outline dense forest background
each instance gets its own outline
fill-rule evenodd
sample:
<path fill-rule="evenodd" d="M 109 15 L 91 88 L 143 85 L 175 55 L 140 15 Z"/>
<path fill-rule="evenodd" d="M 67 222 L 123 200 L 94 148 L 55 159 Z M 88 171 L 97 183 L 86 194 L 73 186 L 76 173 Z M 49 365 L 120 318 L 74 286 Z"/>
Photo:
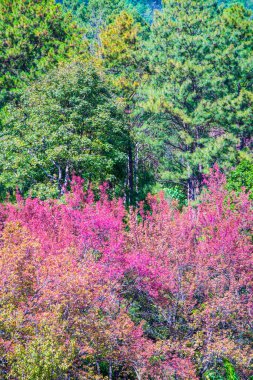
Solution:
<path fill-rule="evenodd" d="M 0 354 L 0 377 L 5 380 L 137 380 L 253 380 L 253 330 L 252 321 L 253 299 L 252 217 L 253 177 L 253 1 L 182 0 L 0 0 Z"/>
<path fill-rule="evenodd" d="M 238 189 L 244 184 L 249 189 L 252 185 L 252 20 L 249 1 L 233 4 L 210 1 L 165 1 L 163 5 L 158 1 L 105 0 L 99 1 L 64 0 L 58 6 L 52 1 L 2 1 L 0 22 L 1 54 L 1 93 L 0 97 L 2 132 L 1 167 L 0 182 L 2 199 L 15 193 L 17 186 L 22 194 L 43 197 L 56 197 L 63 194 L 73 172 L 94 184 L 109 181 L 112 191 L 124 196 L 127 204 L 133 204 L 145 198 L 147 193 L 163 189 L 169 197 L 176 198 L 182 203 L 195 198 L 200 193 L 203 176 L 215 162 L 227 173 L 233 168 L 231 186 Z M 96 119 L 96 128 L 90 127 Z"/>

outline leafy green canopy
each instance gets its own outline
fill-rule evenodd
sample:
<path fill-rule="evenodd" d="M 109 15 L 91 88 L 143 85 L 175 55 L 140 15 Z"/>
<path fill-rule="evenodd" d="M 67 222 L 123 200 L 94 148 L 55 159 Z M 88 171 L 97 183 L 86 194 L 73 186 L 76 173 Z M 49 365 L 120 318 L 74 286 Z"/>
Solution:
<path fill-rule="evenodd" d="M 82 24 L 89 25 L 94 28 L 100 28 L 111 22 L 120 12 L 124 10 L 139 14 L 140 16 L 149 21 L 151 21 L 154 10 L 161 8 L 161 0 L 91 0 L 63 0 L 59 1 L 63 6 L 64 11 L 70 11 L 78 21 L 78 22 Z"/>
<path fill-rule="evenodd" d="M 63 66 L 50 72 L 40 80 L 36 82 L 23 93 L 20 106 L 10 105 L 1 137 L 2 143 L 0 157 L 1 174 L 0 179 L 2 187 L 5 191 L 14 191 L 18 186 L 23 194 L 31 193 L 42 197 L 55 196 L 62 194 L 69 183 L 70 177 L 73 171 L 84 178 L 93 182 L 109 181 L 113 184 L 117 183 L 118 187 L 122 186 L 125 170 L 125 146 L 128 138 L 123 126 L 120 111 L 113 100 L 106 84 L 92 67 L 79 63 L 72 63 L 71 65 Z"/>
<path fill-rule="evenodd" d="M 239 5 L 225 9 L 212 0 L 191 1 L 187 0 L 165 0 L 163 11 L 156 15 L 146 53 L 149 58 L 150 78 L 145 88 L 146 99 L 143 103 L 144 108 L 150 112 L 151 117 L 145 128 L 159 158 L 162 181 L 181 185 L 188 188 L 188 196 L 193 199 L 198 193 L 202 174 L 216 161 L 222 168 L 230 167 L 236 163 L 238 149 L 249 149 L 252 134 L 253 98 L 252 88 L 253 82 L 253 22 L 248 11 Z"/>
<path fill-rule="evenodd" d="M 230 6 L 232 4 L 241 4 L 246 8 L 251 9 L 249 10 L 253 10 L 253 0 L 226 0 L 222 1 L 226 6 Z"/>
<path fill-rule="evenodd" d="M 126 0 L 127 5 L 131 7 L 134 7 L 138 13 L 148 21 L 152 21 L 154 9 L 160 9 L 162 5 L 162 1 L 160 0 Z"/>
<path fill-rule="evenodd" d="M 238 192 L 242 191 L 242 188 L 245 188 L 246 191 L 250 191 L 250 198 L 253 199 L 253 160 L 252 156 L 244 157 L 243 157 L 239 164 L 229 173 L 228 178 L 227 185 L 229 190 L 234 190 Z"/>
<path fill-rule="evenodd" d="M 101 32 L 100 37 L 101 44 L 100 53 L 101 63 L 110 81 L 114 86 L 114 90 L 123 106 L 125 111 L 125 124 L 127 127 L 131 138 L 129 142 L 128 155 L 128 162 L 127 185 L 128 191 L 126 195 L 126 199 L 128 204 L 128 193 L 130 203 L 134 203 L 140 199 L 144 199 L 153 182 L 153 173 L 152 166 L 147 158 L 145 148 L 146 142 L 138 134 L 139 128 L 142 124 L 142 111 L 138 106 L 139 98 L 138 91 L 141 84 L 147 76 L 146 71 L 146 60 L 142 53 L 143 37 L 143 31 L 145 27 L 135 19 L 134 15 L 130 12 L 123 11 Z"/>
<path fill-rule="evenodd" d="M 92 34 L 94 37 L 100 31 L 109 23 L 114 19 L 116 15 L 120 13 L 124 8 L 125 4 L 125 0 L 106 0 L 102 1 L 98 0 L 89 0 L 85 1 L 81 0 L 62 0 L 61 2 L 64 11 L 70 11 L 74 16 L 77 21 L 81 24 L 86 26 L 88 35 Z"/>
<path fill-rule="evenodd" d="M 60 6 L 55 4 L 54 0 L 0 0 L 0 107 L 2 106 L 29 81 L 34 79 L 54 66 L 59 62 L 73 57 L 74 55 L 87 54 L 86 44 L 83 39 L 83 31 L 79 29 L 73 21 L 71 14 L 63 14 Z"/>

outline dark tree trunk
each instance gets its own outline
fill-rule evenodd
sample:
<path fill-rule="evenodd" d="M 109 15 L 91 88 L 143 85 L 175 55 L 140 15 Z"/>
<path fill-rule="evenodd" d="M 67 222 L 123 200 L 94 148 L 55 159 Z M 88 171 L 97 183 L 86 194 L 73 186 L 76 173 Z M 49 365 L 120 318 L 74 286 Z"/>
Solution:
<path fill-rule="evenodd" d="M 129 202 L 132 206 L 134 202 L 134 166 L 133 151 L 132 144 L 130 140 L 129 144 L 128 155 L 128 178 L 129 196 Z"/>
<path fill-rule="evenodd" d="M 113 377 L 111 376 L 113 375 L 112 370 L 112 363 L 110 360 L 109 365 L 109 380 L 112 380 Z"/>
<path fill-rule="evenodd" d="M 96 363 L 96 367 L 98 376 L 99 375 L 101 374 L 99 362 L 97 360 Z"/>
<path fill-rule="evenodd" d="M 202 183 L 202 176 L 200 172 L 198 176 L 192 176 L 188 178 L 187 183 L 187 194 L 188 204 L 190 201 L 194 201 L 199 195 L 201 191 Z"/>
<path fill-rule="evenodd" d="M 134 164 L 134 173 L 135 191 L 135 200 L 137 203 L 139 199 L 138 194 L 139 190 L 138 183 L 138 176 L 139 158 L 139 148 L 137 143 L 135 147 Z"/>

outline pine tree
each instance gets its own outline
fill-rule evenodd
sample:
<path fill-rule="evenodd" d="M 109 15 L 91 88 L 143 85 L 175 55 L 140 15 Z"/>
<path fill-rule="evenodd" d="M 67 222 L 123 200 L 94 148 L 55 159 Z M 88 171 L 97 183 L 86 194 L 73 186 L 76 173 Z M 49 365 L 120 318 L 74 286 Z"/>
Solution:
<path fill-rule="evenodd" d="M 60 5 L 56 5 L 54 0 L 45 0 L 41 1 L 27 0 L 2 0 L 0 3 L 0 108 L 9 100 L 16 96 L 17 92 L 27 84 L 56 65 L 61 61 L 67 60 L 76 55 L 87 55 L 87 46 L 83 38 L 83 30 L 78 28 L 70 14 L 66 15 L 62 12 Z"/>
<path fill-rule="evenodd" d="M 65 11 L 70 11 L 79 24 L 85 26 L 86 30 L 86 36 L 94 43 L 94 39 L 99 44 L 99 34 L 109 23 L 113 21 L 118 14 L 124 9 L 125 5 L 125 0 L 89 0 L 85 1 L 79 0 L 62 0 L 62 6 Z M 94 53 L 94 46 L 93 51 Z"/>
<path fill-rule="evenodd" d="M 252 10 L 253 10 L 253 1 L 251 0 L 224 0 L 220 2 L 223 4 L 225 4 L 225 6 L 230 6 L 232 4 L 241 4 L 246 8 Z"/>
<path fill-rule="evenodd" d="M 139 199 L 145 197 L 145 186 L 148 187 L 152 174 L 149 179 L 148 172 L 151 168 L 147 164 L 143 155 L 144 151 L 141 146 L 144 141 L 138 141 L 138 131 L 143 122 L 141 113 L 137 106 L 138 102 L 138 89 L 147 76 L 145 64 L 145 58 L 142 53 L 142 43 L 143 29 L 141 24 L 135 21 L 134 15 L 123 10 L 115 19 L 100 35 L 101 41 L 100 57 L 104 68 L 108 76 L 109 80 L 113 83 L 118 99 L 125 109 L 125 122 L 128 128 L 130 138 L 128 144 L 128 172 L 127 179 L 128 199 L 127 203 L 133 204 Z M 144 181 L 141 180 L 144 176 Z"/>
<path fill-rule="evenodd" d="M 215 0 L 201 1 L 182 0 L 178 1 L 165 0 L 163 11 L 156 16 L 146 54 L 150 59 L 151 78 L 144 91 L 149 101 L 143 106 L 152 114 L 154 122 L 150 122 L 147 128 L 155 143 L 154 147 L 158 152 L 162 166 L 162 181 L 168 184 L 178 184 L 187 189 L 189 199 L 194 199 L 199 192 L 203 173 L 216 161 L 223 167 L 230 167 L 236 162 L 238 144 L 243 148 L 250 144 L 252 105 L 252 68 L 253 24 L 249 12 L 239 5 L 224 10 Z"/>
<path fill-rule="evenodd" d="M 126 0 L 126 3 L 134 7 L 141 16 L 144 17 L 147 21 L 151 22 L 153 17 L 154 10 L 159 9 L 161 9 L 162 5 L 162 1 L 160 0 Z"/>

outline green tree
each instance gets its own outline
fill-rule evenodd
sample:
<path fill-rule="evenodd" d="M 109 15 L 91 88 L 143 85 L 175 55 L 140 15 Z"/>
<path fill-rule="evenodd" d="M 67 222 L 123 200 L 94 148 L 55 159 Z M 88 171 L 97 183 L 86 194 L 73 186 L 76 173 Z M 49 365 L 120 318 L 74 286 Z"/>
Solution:
<path fill-rule="evenodd" d="M 87 17 L 87 5 L 88 1 L 82 0 L 64 0 L 60 1 L 55 1 L 62 4 L 62 7 L 65 12 L 71 12 L 71 13 L 76 21 L 78 22 L 78 24 L 84 25 L 85 22 Z"/>
<path fill-rule="evenodd" d="M 87 55 L 87 46 L 83 39 L 83 31 L 76 26 L 70 14 L 67 15 L 63 13 L 60 6 L 55 4 L 54 0 L 1 0 L 0 5 L 0 108 L 31 80 L 46 72 L 51 68 L 55 66 L 58 62 L 69 59 L 76 55 Z"/>
<path fill-rule="evenodd" d="M 74 347 L 72 343 L 73 348 L 68 349 L 58 342 L 54 332 L 50 331 L 43 331 L 44 335 L 35 337 L 35 338 L 25 345 L 18 345 L 13 353 L 10 361 L 12 361 L 11 374 L 17 378 L 25 380 L 49 380 L 47 379 L 56 380 L 60 377 L 65 378 L 64 377 L 72 363 L 74 355 Z"/>
<path fill-rule="evenodd" d="M 230 6 L 232 4 L 241 4 L 246 8 L 251 9 L 249 10 L 253 10 L 253 1 L 251 0 L 226 0 L 221 2 L 228 6 Z"/>
<path fill-rule="evenodd" d="M 108 27 L 103 30 L 100 37 L 101 39 L 101 46 L 100 55 L 102 58 L 102 62 L 118 93 L 124 101 L 129 101 L 131 96 L 135 93 L 140 83 L 140 77 L 141 71 L 139 55 L 140 51 L 140 24 L 136 23 L 132 15 L 125 11 L 122 11 Z"/>
<path fill-rule="evenodd" d="M 129 132 L 128 161 L 127 185 L 129 202 L 133 204 L 138 200 L 144 198 L 153 176 L 148 173 L 152 173 L 152 169 L 145 157 L 145 143 L 139 138 L 139 129 L 143 122 L 142 112 L 138 107 L 138 90 L 142 82 L 146 80 L 147 75 L 146 70 L 146 61 L 142 50 L 143 40 L 142 42 L 144 28 L 140 23 L 136 21 L 133 14 L 123 10 L 114 21 L 105 28 L 100 34 L 101 44 L 100 55 L 103 66 L 110 80 L 113 84 L 117 95 L 124 108 L 125 122 Z"/>
<path fill-rule="evenodd" d="M 146 132 L 160 163 L 161 183 L 181 186 L 187 190 L 189 199 L 194 199 L 199 192 L 203 173 L 216 161 L 224 168 L 233 166 L 237 160 L 237 149 L 250 149 L 252 130 L 252 96 L 253 66 L 252 55 L 253 43 L 252 22 L 249 12 L 239 5 L 228 8 L 220 7 L 215 0 L 202 0 L 198 1 L 182 0 L 177 1 L 165 0 L 162 12 L 157 13 L 152 29 L 151 37 L 147 45 L 147 54 L 150 60 L 150 79 L 144 90 L 147 100 L 142 103 L 151 116 L 149 122 L 145 127 Z"/>
<path fill-rule="evenodd" d="M 74 16 L 78 22 L 85 26 L 86 30 L 86 35 L 94 44 L 94 39 L 99 45 L 99 34 L 109 23 L 113 21 L 118 14 L 124 9 L 125 5 L 125 0 L 90 0 L 86 1 L 74 0 L 62 0 L 63 9 L 66 11 L 70 11 Z M 95 52 L 95 47 L 91 43 L 91 47 Z"/>
<path fill-rule="evenodd" d="M 246 156 L 241 158 L 240 163 L 230 172 L 228 176 L 227 183 L 228 189 L 233 190 L 239 192 L 242 190 L 243 186 L 246 190 L 251 192 L 250 197 L 252 200 L 253 198 L 253 160 L 251 156 Z"/>
<path fill-rule="evenodd" d="M 93 182 L 109 181 L 113 185 L 123 186 L 126 159 L 125 146 L 128 137 L 122 122 L 122 113 L 113 100 L 107 85 L 92 67 L 78 62 L 68 65 L 64 65 L 50 72 L 27 89 L 21 97 L 21 104 L 16 107 L 15 105 L 9 107 L 1 137 L 2 143 L 0 157 L 1 172 L 0 179 L 1 184 L 5 191 L 13 191 L 17 186 L 23 194 L 31 193 L 42 197 L 62 195 L 70 180 L 73 171 L 84 178 Z"/>
<path fill-rule="evenodd" d="M 161 0 L 126 0 L 126 3 L 135 8 L 139 14 L 147 20 L 150 21 L 152 21 L 153 13 L 155 9 L 160 9 L 162 4 L 161 5 Z"/>
<path fill-rule="evenodd" d="M 80 23 L 90 23 L 94 17 L 100 17 L 100 23 L 105 24 L 113 20 L 115 14 L 119 14 L 122 10 L 131 11 L 134 13 L 137 13 L 142 17 L 148 21 L 152 21 L 152 16 L 155 9 L 161 9 L 161 0 L 108 0 L 104 1 L 92 0 L 63 0 L 58 2 L 62 3 L 62 4 L 65 11 L 70 11 L 78 21 Z"/>

